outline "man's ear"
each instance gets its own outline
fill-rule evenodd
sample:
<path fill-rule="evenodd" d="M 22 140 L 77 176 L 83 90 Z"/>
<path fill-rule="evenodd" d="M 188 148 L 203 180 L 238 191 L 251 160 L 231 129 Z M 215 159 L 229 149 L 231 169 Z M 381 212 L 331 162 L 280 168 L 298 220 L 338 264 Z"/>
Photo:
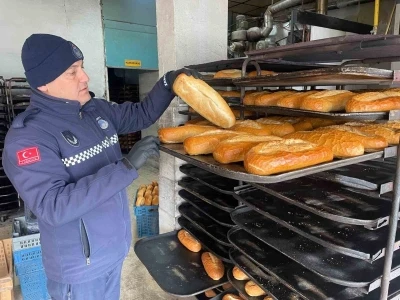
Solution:
<path fill-rule="evenodd" d="M 38 87 L 38 90 L 44 93 L 47 93 L 48 91 L 48 89 L 46 85 Z"/>

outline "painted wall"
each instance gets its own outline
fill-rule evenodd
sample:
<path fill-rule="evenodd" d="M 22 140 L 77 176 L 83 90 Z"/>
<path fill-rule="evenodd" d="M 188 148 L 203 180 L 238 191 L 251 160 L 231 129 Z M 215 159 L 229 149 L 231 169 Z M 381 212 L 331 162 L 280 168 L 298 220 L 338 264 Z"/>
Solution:
<path fill-rule="evenodd" d="M 85 67 L 87 72 L 90 77 L 90 89 L 98 96 L 105 96 L 106 92 L 106 79 L 103 35 L 100 0 L 82 0 L 78 2 L 74 0 L 62 0 L 42 1 L 20 0 L 0 0 L 0 30 L 1 34 L 0 51 L 0 75 L 6 78 L 15 77 L 24 77 L 24 72 L 20 56 L 22 46 L 26 38 L 35 33 L 48 33 L 58 35 L 74 42 L 81 49 L 85 56 Z"/>

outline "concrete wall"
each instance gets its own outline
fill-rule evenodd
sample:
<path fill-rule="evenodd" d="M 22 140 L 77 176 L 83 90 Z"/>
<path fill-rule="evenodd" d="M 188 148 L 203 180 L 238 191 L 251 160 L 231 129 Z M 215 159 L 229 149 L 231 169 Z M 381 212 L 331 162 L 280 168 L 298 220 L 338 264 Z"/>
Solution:
<path fill-rule="evenodd" d="M 29 0 L 0 0 L 0 29 L 1 35 L 0 58 L 0 75 L 6 78 L 15 77 L 24 77 L 24 73 L 20 56 L 22 46 L 26 38 L 35 33 L 48 33 L 58 35 L 74 42 L 81 49 L 85 56 L 85 68 L 91 80 L 90 84 L 90 88 L 98 97 L 106 95 L 106 79 L 104 49 L 104 43 L 100 0 L 82 0 L 80 1 L 72 0 L 33 1 Z"/>
<path fill-rule="evenodd" d="M 143 101 L 146 96 L 150 91 L 158 80 L 159 78 L 159 72 L 157 71 L 150 71 L 143 73 L 139 74 L 139 93 L 140 101 Z M 146 129 L 142 130 L 142 137 L 149 136 L 147 135 L 152 135 L 157 136 L 158 124 L 156 123 Z"/>

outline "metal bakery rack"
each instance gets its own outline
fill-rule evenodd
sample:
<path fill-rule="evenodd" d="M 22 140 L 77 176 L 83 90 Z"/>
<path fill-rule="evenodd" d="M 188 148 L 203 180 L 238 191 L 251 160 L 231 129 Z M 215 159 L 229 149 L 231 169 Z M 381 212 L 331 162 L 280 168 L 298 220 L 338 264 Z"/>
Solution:
<path fill-rule="evenodd" d="M 244 290 L 244 281 L 238 281 L 232 275 L 231 266 L 236 265 L 274 299 L 400 299 L 400 233 L 397 229 L 400 194 L 400 166 L 397 146 L 349 159 L 336 159 L 332 162 L 295 171 L 269 176 L 259 176 L 246 173 L 241 164 L 221 165 L 210 156 L 188 156 L 181 145 L 161 145 L 161 150 L 186 162 L 179 170 L 185 175 L 177 184 L 181 189 L 178 194 L 184 201 L 179 208 L 179 224 L 199 240 L 205 250 L 213 253 L 225 262 L 227 274 L 220 282 L 210 281 L 199 262 L 200 254 L 190 252 L 181 246 L 174 232 L 138 241 L 135 246 L 136 253 L 162 288 L 175 295 L 184 296 L 199 294 L 229 281 L 236 290 L 248 299 L 260 299 L 264 297 L 248 297 Z M 203 79 L 214 87 L 235 87 L 240 89 L 241 97 L 230 103 L 234 108 L 266 114 L 316 117 L 343 120 L 400 120 L 400 111 L 377 113 L 322 113 L 273 107 L 250 107 L 242 105 L 246 88 L 283 87 L 301 87 L 332 86 L 342 89 L 347 85 L 372 85 L 384 88 L 400 83 L 399 72 L 375 68 L 365 65 L 398 60 L 400 36 L 352 35 L 247 52 L 247 58 L 220 61 L 189 66 L 201 72 L 209 73 L 224 69 L 242 69 L 242 79 L 215 79 L 206 74 Z M 271 76 L 245 77 L 246 72 L 261 69 L 276 71 L 279 75 Z M 173 278 L 169 286 L 166 282 L 169 275 Z M 221 300 L 223 293 L 214 298 Z M 180 112 L 189 115 L 188 111 Z"/>

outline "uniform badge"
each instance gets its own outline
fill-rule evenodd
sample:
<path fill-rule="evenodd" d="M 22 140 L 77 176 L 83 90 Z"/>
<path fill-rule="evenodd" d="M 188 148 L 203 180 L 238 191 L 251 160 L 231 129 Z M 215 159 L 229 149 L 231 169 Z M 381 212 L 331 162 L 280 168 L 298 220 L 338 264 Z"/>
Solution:
<path fill-rule="evenodd" d="M 97 120 L 98 124 L 100 127 L 100 128 L 104 130 L 108 128 L 109 125 L 108 122 L 100 117 L 99 117 L 95 120 Z"/>
<path fill-rule="evenodd" d="M 75 147 L 78 147 L 79 145 L 79 141 L 75 135 L 70 131 L 63 131 L 62 134 L 65 140 L 71 145 Z"/>
<path fill-rule="evenodd" d="M 29 147 L 31 148 L 26 148 L 19 151 L 17 151 L 17 154 L 18 166 L 28 165 L 33 163 L 41 161 L 41 158 L 40 153 L 38 147 Z"/>

